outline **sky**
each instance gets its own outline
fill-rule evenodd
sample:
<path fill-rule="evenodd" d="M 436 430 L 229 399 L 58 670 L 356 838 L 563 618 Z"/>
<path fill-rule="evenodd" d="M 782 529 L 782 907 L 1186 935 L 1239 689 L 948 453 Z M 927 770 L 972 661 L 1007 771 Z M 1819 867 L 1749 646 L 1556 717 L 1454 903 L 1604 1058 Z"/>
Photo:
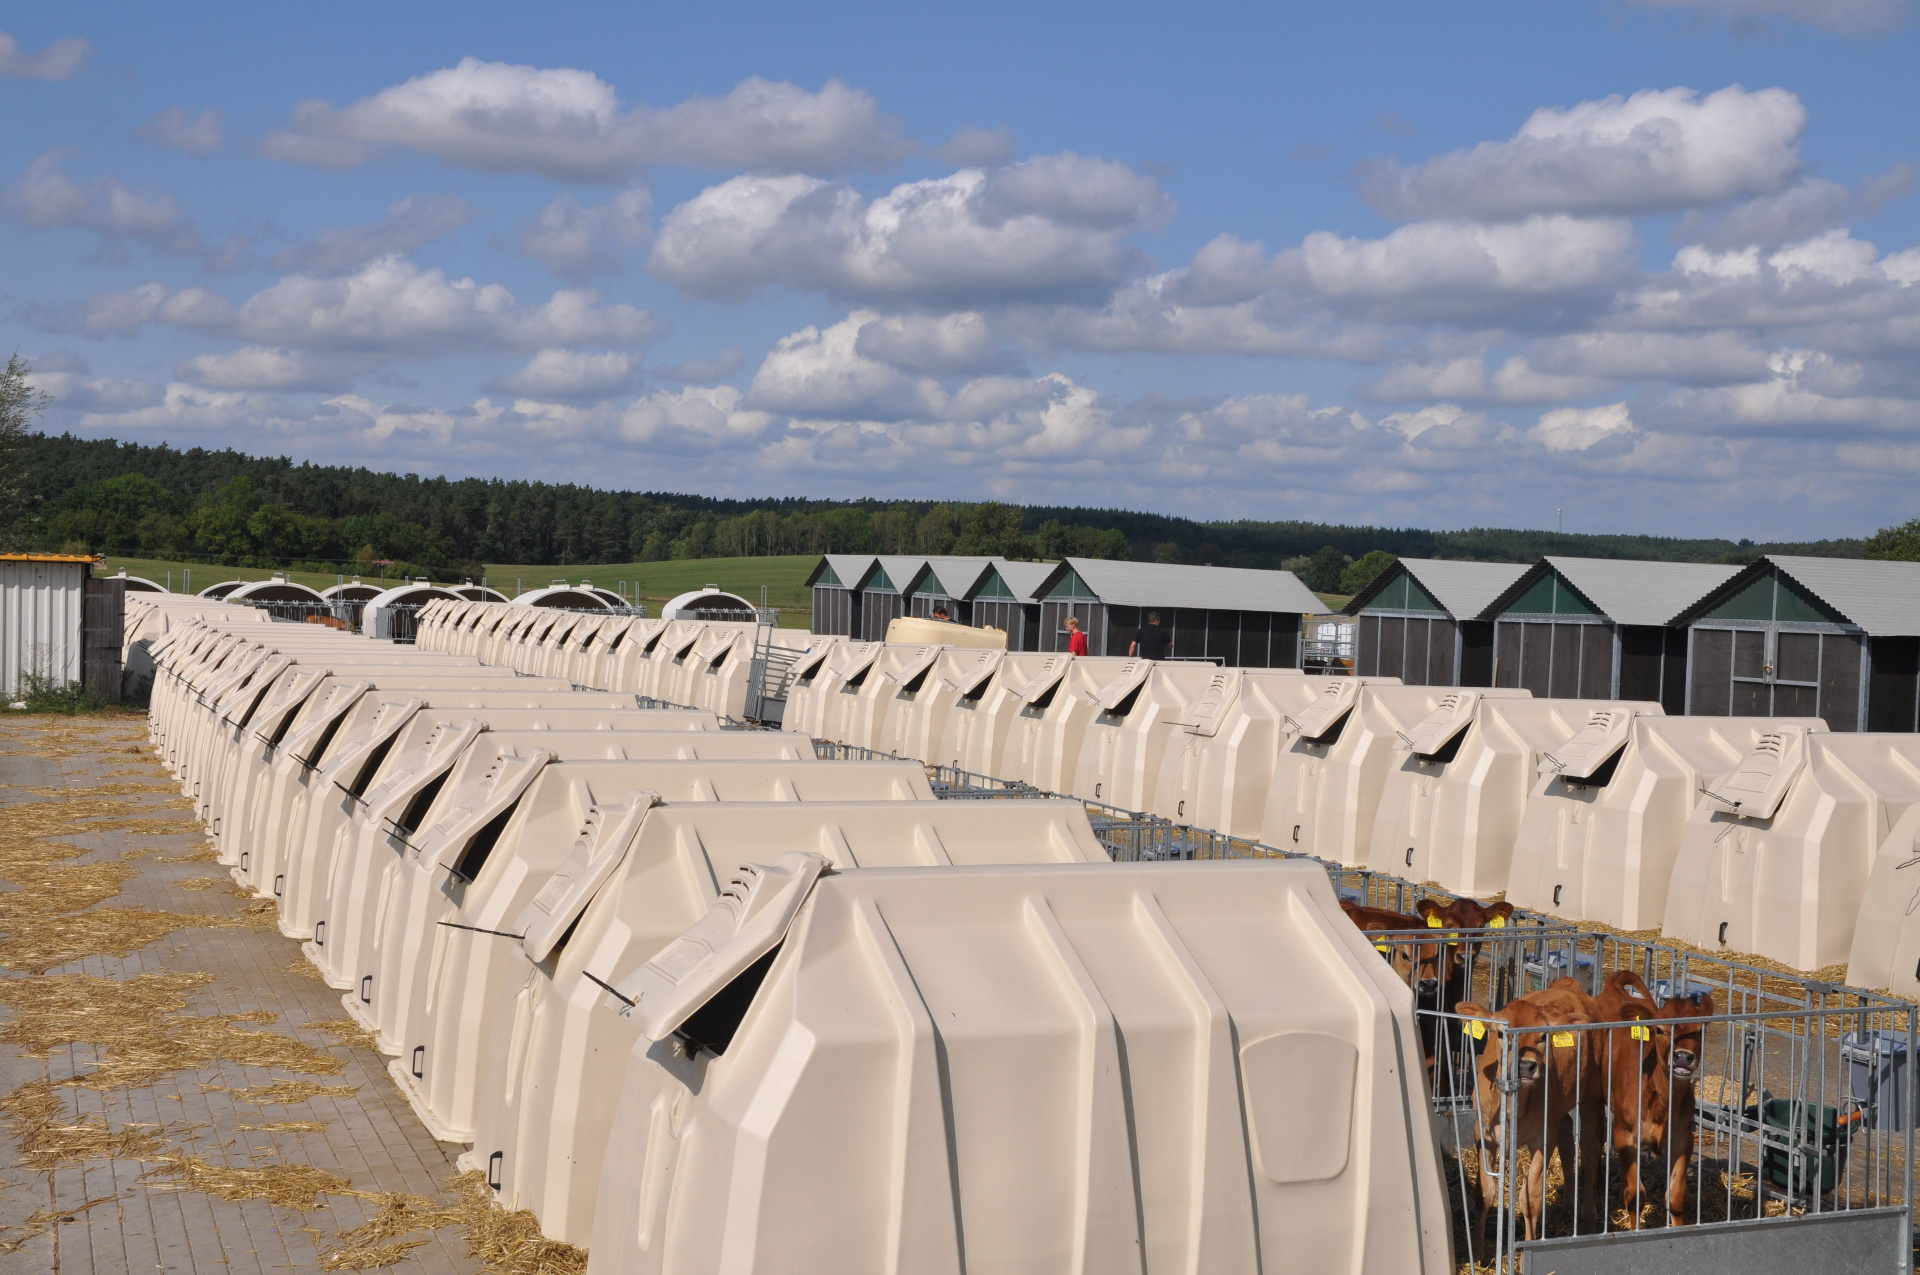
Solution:
<path fill-rule="evenodd" d="M 720 3 L 86 6 L 0 16 L 0 345 L 31 360 L 52 430 L 430 474 L 524 478 L 709 495 L 981 499 L 1139 509 L 1187 516 L 1793 539 L 1860 535 L 1914 516 L 1920 467 L 1920 41 L 1913 0 L 1593 0 L 1241 5 Z"/>

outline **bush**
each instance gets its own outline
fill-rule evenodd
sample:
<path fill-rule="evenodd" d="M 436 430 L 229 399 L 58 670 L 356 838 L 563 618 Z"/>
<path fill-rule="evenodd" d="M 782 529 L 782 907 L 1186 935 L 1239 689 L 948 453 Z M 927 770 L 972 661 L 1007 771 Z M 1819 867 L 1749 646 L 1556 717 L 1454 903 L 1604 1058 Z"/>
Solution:
<path fill-rule="evenodd" d="M 1350 596 L 1357 595 L 1385 570 L 1397 562 L 1395 555 L 1382 550 L 1373 550 L 1346 567 L 1341 575 L 1338 592 Z"/>
<path fill-rule="evenodd" d="M 24 704 L 26 712 L 72 715 L 97 713 L 108 706 L 90 694 L 81 682 L 61 683 L 43 672 L 22 671 L 17 689 L 7 700 L 8 707 L 14 711 L 13 704 Z"/>

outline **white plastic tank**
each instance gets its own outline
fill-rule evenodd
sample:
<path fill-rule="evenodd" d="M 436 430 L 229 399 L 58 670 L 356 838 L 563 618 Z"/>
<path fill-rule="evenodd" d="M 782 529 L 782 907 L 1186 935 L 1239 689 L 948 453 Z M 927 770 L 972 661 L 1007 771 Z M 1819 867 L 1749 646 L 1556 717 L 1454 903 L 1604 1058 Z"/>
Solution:
<path fill-rule="evenodd" d="M 1002 756 L 1006 773 L 995 777 L 1024 782 L 1049 792 L 1066 793 L 1074 787 L 1087 728 L 1097 714 L 1097 697 L 1123 670 L 1137 666 L 1139 661 L 1122 657 L 1065 657 L 1065 662 L 1029 678 L 1020 693 L 1020 702 L 1012 718 Z"/>
<path fill-rule="evenodd" d="M 1845 981 L 1854 986 L 1885 990 L 1905 999 L 1920 1000 L 1920 870 L 1920 803 L 1909 807 L 1880 842 L 1856 920 Z"/>
<path fill-rule="evenodd" d="M 944 765 L 942 742 L 948 717 L 965 694 L 989 682 L 1006 657 L 1005 649 L 944 647 L 938 658 L 922 671 L 901 681 L 894 692 L 898 702 L 887 718 L 878 748 L 888 754 L 915 758 L 927 764 Z"/>
<path fill-rule="evenodd" d="M 1662 933 L 1714 952 L 1754 953 L 1808 972 L 1848 961 L 1871 870 L 1889 832 L 1920 799 L 1920 735 L 1814 732 L 1802 725 L 1770 723 L 1751 750 L 1726 773 L 1710 779 L 1689 819 L 1670 881 Z"/>
<path fill-rule="evenodd" d="M 1480 690 L 1453 688 L 1441 696 L 1437 707 L 1405 734 L 1401 763 L 1388 775 L 1376 817 L 1367 866 L 1420 882 L 1432 882 L 1451 893 L 1484 896 L 1506 890 L 1514 843 L 1539 764 L 1547 753 L 1571 740 L 1598 710 L 1659 715 L 1664 710 L 1655 702 L 1497 697 Z"/>
<path fill-rule="evenodd" d="M 1702 788 L 1733 768 L 1776 723 L 1825 731 L 1819 719 L 1633 716 L 1621 721 L 1599 721 L 1612 711 L 1602 709 L 1582 732 L 1577 746 L 1556 749 L 1544 760 L 1524 812 L 1516 841 L 1506 897 L 1513 904 L 1574 921 L 1594 921 L 1631 932 L 1658 928 L 1666 913 L 1667 893 L 1679 847 Z"/>
<path fill-rule="evenodd" d="M 1258 841 L 1268 795 L 1282 749 L 1291 737 L 1291 723 L 1330 691 L 1356 679 L 1308 677 L 1293 669 L 1216 669 L 1206 688 L 1180 711 L 1164 752 L 1150 810 L 1177 823 Z"/>
<path fill-rule="evenodd" d="M 1234 680 L 1223 668 L 1207 663 L 1140 660 L 1129 660 L 1093 695 L 1096 712 L 1088 724 L 1070 791 L 1076 795 L 1134 811 L 1149 811 L 1155 804 L 1154 790 L 1169 743 L 1184 726 L 1190 706 L 1203 711 L 1209 706 L 1204 702 Z"/>
<path fill-rule="evenodd" d="M 526 974 L 525 947 L 530 955 L 556 946 L 577 915 L 573 903 L 590 898 L 599 882 L 616 870 L 651 809 L 693 802 L 934 801 L 924 768 L 908 762 L 558 760 L 548 765 L 528 788 L 483 864 L 470 866 L 471 880 L 449 879 L 443 868 L 415 860 L 411 897 L 427 904 L 406 935 L 388 932 L 388 950 L 413 950 L 388 973 L 397 1056 L 389 1071 L 430 1130 L 444 1142 L 472 1139 L 475 1090 L 495 1014 L 509 1011 Z M 502 936 L 525 933 L 518 945 Z"/>
<path fill-rule="evenodd" d="M 1341 914 L 1324 871 L 1310 864 L 1234 862 L 824 872 L 805 854 L 761 855 L 725 873 L 743 884 L 654 955 L 611 980 L 631 1000 L 636 1042 L 612 1113 L 590 1245 L 595 1272 L 618 1275 L 697 1271 L 869 1273 L 986 1270 L 1018 1275 L 1127 1271 L 1451 1273 L 1449 1207 L 1424 1086 L 1410 992 Z"/>
<path fill-rule="evenodd" d="M 387 763 L 420 712 L 436 723 L 455 715 L 491 721 L 498 714 L 538 713 L 547 728 L 608 729 L 623 731 L 718 731 L 712 714 L 682 710 L 640 710 L 620 705 L 614 697 L 601 694 L 565 692 L 534 694 L 508 691 L 475 693 L 418 691 L 368 694 L 356 706 L 320 777 L 326 782 L 308 785 L 306 802 L 295 806 L 289 818 L 279 879 L 274 883 L 282 934 L 304 939 L 312 936 L 337 835 L 360 809 L 365 794 L 387 778 Z"/>
<path fill-rule="evenodd" d="M 1432 711 L 1452 688 L 1384 684 L 1376 679 L 1329 678 L 1313 704 L 1286 724 L 1288 735 L 1278 754 L 1262 817 L 1260 841 L 1331 861 L 1365 867 L 1370 850 L 1375 818 L 1388 777 L 1406 759 L 1401 738 Z M 1526 698 L 1528 691 L 1489 690 L 1482 694 Z"/>
<path fill-rule="evenodd" d="M 618 985 L 652 960 L 714 904 L 741 862 L 773 862 L 790 849 L 825 855 L 836 867 L 968 865 L 1015 862 L 1110 866 L 1080 805 L 1022 799 L 1003 802 L 818 803 L 668 806 L 651 812 L 619 869 L 591 896 L 565 946 L 533 967 L 512 1013 L 498 1015 L 495 1035 L 484 1050 L 473 1153 L 462 1164 L 479 1163 L 501 1181 L 500 1201 L 533 1210 L 548 1237 L 586 1245 L 612 1110 L 638 1033 L 635 1021 L 604 1009 L 599 980 Z M 979 962 L 995 965 L 1003 955 L 983 947 Z"/>
<path fill-rule="evenodd" d="M 375 1027 L 373 987 L 382 957 L 376 945 L 399 884 L 401 862 L 423 835 L 460 804 L 442 800 L 446 788 L 457 785 L 452 772 L 464 763 L 467 773 L 505 753 L 530 754 L 538 748 L 556 756 L 610 760 L 750 760 L 813 761 L 809 743 L 773 732 L 622 730 L 624 710 L 595 721 L 550 710 L 517 714 L 510 710 L 488 710 L 484 720 L 469 719 L 401 738 L 387 776 L 369 790 L 351 823 L 336 834 L 319 911 L 324 928 L 308 952 L 330 985 L 348 992 L 349 1011 Z"/>

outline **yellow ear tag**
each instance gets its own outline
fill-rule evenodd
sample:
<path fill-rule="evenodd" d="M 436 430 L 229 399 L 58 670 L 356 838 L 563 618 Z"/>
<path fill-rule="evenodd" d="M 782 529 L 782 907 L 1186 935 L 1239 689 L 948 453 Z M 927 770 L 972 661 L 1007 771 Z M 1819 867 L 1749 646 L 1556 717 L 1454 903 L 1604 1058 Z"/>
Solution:
<path fill-rule="evenodd" d="M 1428 928 L 1438 929 L 1442 927 L 1442 922 L 1438 916 L 1429 916 L 1427 919 Z"/>
<path fill-rule="evenodd" d="M 1496 916 L 1489 919 L 1488 928 L 1506 928 L 1507 920 L 1505 916 Z"/>
<path fill-rule="evenodd" d="M 1554 1048 L 1573 1048 L 1575 1043 L 1575 1034 L 1571 1032 L 1557 1032 L 1552 1034 L 1551 1041 Z"/>
<path fill-rule="evenodd" d="M 1390 954 L 1392 949 L 1390 944 L 1374 944 L 1375 950 L 1383 954 Z"/>
<path fill-rule="evenodd" d="M 1475 1040 L 1485 1038 L 1487 1028 L 1484 1022 L 1475 1020 L 1463 1023 L 1463 1030 Z"/>
<path fill-rule="evenodd" d="M 1643 1026 L 1634 1026 L 1630 1028 L 1630 1038 L 1643 1041 L 1650 1041 L 1651 1037 L 1651 1030 Z"/>

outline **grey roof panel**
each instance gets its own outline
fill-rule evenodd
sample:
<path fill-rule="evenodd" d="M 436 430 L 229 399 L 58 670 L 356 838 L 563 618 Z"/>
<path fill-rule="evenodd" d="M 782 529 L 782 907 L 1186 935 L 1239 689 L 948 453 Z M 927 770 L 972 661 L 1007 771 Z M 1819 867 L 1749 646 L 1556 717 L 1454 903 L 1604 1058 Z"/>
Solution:
<path fill-rule="evenodd" d="M 1189 608 L 1307 614 L 1325 613 L 1329 608 L 1293 574 L 1285 571 L 1071 558 L 1064 560 L 1106 605 Z"/>
<path fill-rule="evenodd" d="M 995 559 L 981 556 L 948 556 L 929 556 L 924 562 L 949 598 L 966 598 L 989 569 L 995 565 Z"/>
<path fill-rule="evenodd" d="M 873 555 L 839 554 L 825 554 L 822 563 L 831 569 L 844 588 L 854 589 L 874 561 Z M 819 564 L 809 578 L 809 584 L 819 573 Z"/>
<path fill-rule="evenodd" d="M 1737 574 L 1742 568 L 1734 565 L 1548 556 L 1545 560 L 1607 617 L 1619 624 L 1664 626 L 1697 601 Z"/>
<path fill-rule="evenodd" d="M 926 557 L 898 555 L 880 555 L 870 561 L 877 562 L 892 584 L 895 590 L 903 592 L 917 573 L 927 561 Z"/>
<path fill-rule="evenodd" d="M 1872 636 L 1920 636 L 1920 563 L 1885 560 L 1769 555 L 1767 560 Z"/>
<path fill-rule="evenodd" d="M 1003 580 L 1021 602 L 1036 602 L 1035 592 L 1053 572 L 1055 564 L 1047 562 L 1024 562 L 996 559 L 993 564 Z"/>
<path fill-rule="evenodd" d="M 1527 572 L 1529 564 L 1486 563 L 1439 559 L 1400 559 L 1400 565 L 1449 613 L 1457 618 L 1475 618 Z"/>

